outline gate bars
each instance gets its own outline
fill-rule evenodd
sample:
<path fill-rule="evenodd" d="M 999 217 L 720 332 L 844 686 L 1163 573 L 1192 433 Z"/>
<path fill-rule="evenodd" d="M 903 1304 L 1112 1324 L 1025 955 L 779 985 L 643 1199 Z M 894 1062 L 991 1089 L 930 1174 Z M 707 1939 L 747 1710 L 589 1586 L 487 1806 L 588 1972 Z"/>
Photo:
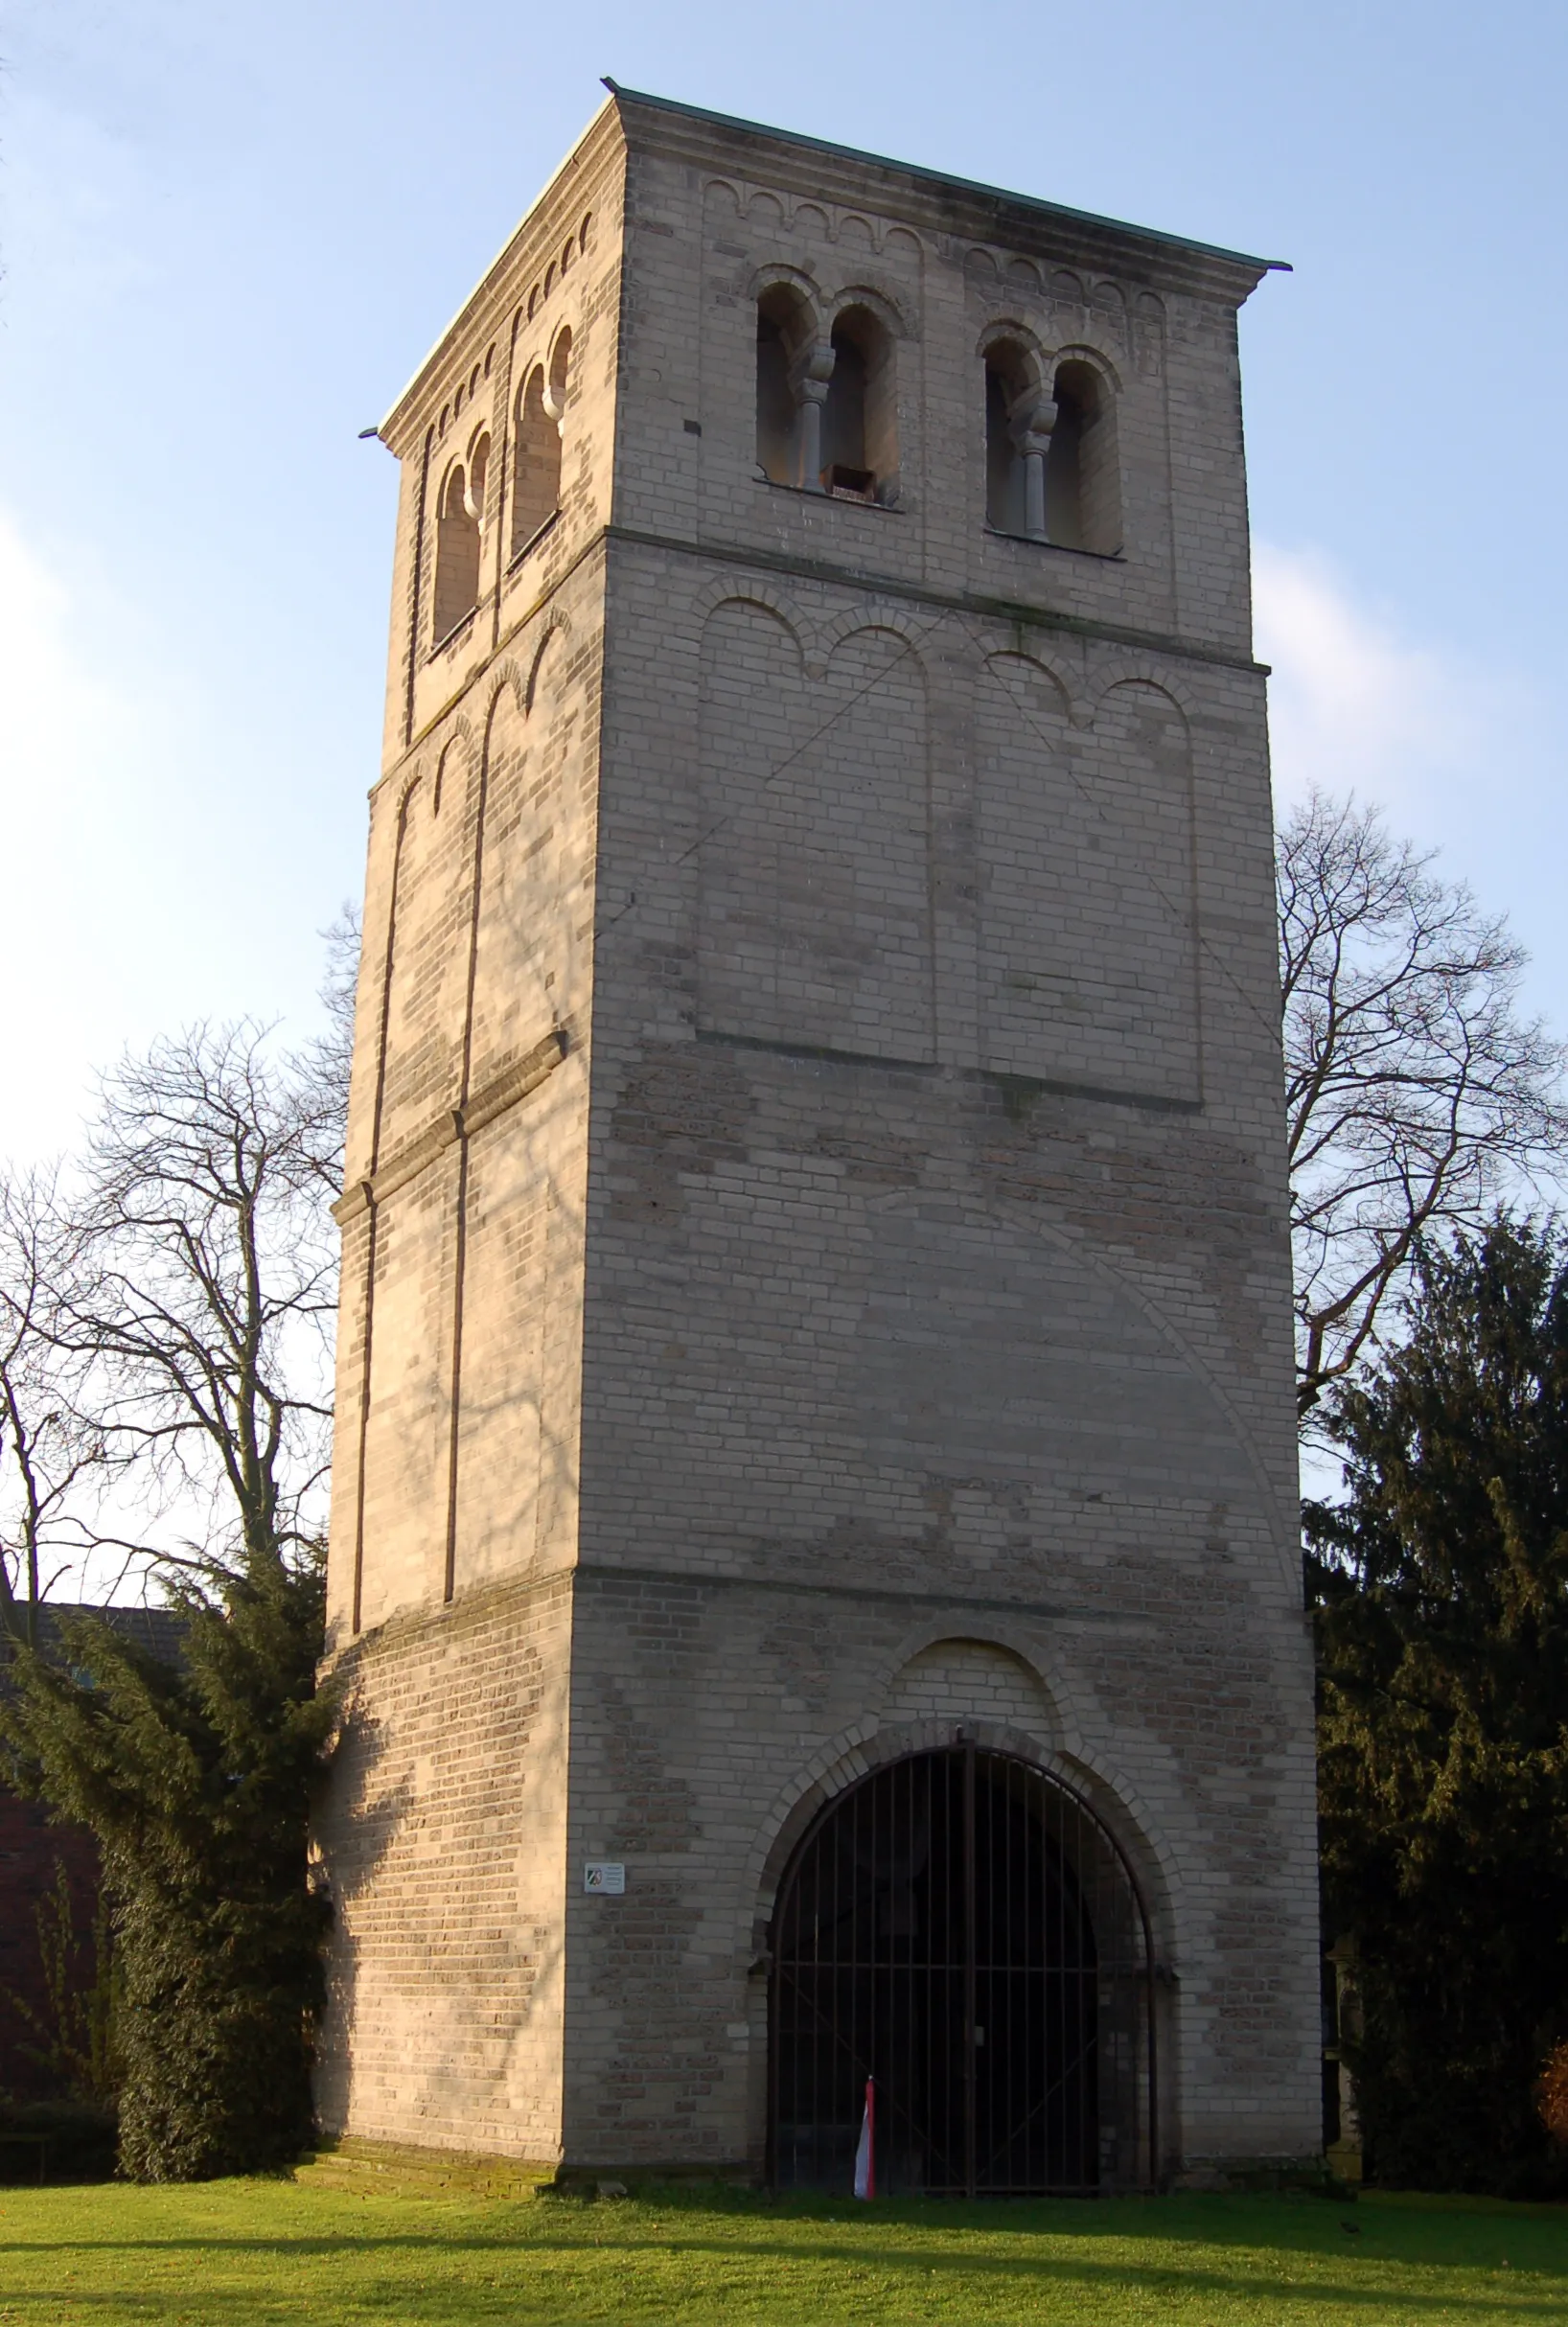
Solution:
<path fill-rule="evenodd" d="M 910 1756 L 870 1774 L 827 1807 L 803 1841 L 784 1879 L 774 1919 L 770 2019 L 770 2175 L 775 2186 L 850 2191 L 867 2077 L 876 2085 L 878 2194 L 1085 2194 L 1152 2187 L 1156 2172 L 1153 1961 L 1147 1915 L 1126 1859 L 1103 1822 L 1072 1788 L 1029 1764 L 969 1743 Z"/>

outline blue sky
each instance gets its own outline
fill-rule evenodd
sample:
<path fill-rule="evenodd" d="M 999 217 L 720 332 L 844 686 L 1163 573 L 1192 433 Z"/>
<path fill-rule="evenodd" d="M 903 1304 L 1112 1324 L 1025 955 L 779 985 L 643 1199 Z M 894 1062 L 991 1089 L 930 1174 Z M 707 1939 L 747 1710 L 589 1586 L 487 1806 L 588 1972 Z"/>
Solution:
<path fill-rule="evenodd" d="M 1262 651 L 1273 660 L 1280 786 L 1354 783 L 1511 917 L 1533 953 L 1533 1000 L 1562 1025 L 1568 932 L 1561 903 L 1567 718 L 1561 678 L 1565 314 L 1561 279 L 1568 13 L 1556 7 L 1110 0 L 1077 13 L 974 0 L 962 10 L 796 0 L 788 10 L 611 5 L 578 12 L 355 0 L 242 10 L 223 0 L 12 0 L 0 93 L 0 782 L 5 810 L 0 1152 L 41 1153 L 72 1138 L 92 1064 L 169 1025 L 244 1009 L 309 1022 L 322 926 L 360 882 L 365 792 L 377 770 L 394 480 L 390 459 L 356 432 L 379 418 L 601 99 L 598 76 L 1293 263 L 1245 311 L 1244 353 Z"/>

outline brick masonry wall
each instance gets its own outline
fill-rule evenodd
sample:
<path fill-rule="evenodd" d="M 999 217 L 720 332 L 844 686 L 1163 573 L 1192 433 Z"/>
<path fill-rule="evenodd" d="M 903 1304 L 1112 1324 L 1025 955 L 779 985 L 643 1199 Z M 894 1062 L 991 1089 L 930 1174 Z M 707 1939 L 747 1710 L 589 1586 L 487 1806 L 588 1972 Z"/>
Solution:
<path fill-rule="evenodd" d="M 395 1611 L 496 1575 L 571 1555 L 591 982 L 590 915 L 595 841 L 603 577 L 597 559 L 582 562 L 546 606 L 528 614 L 460 702 L 374 794 L 349 1146 L 349 1187 L 343 1202 L 345 1292 L 337 1358 L 338 1438 L 328 1598 L 332 1645 Z"/>
<path fill-rule="evenodd" d="M 352 2131 L 599 2163 L 761 2161 L 766 2130 L 766 1948 L 772 1896 L 813 1807 L 885 1757 L 971 1733 L 1049 1767 L 1090 1797 L 1139 1872 L 1169 1986 L 1162 2031 L 1164 2162 L 1307 2154 L 1319 2144 L 1310 1657 L 1299 1593 L 1265 711 L 1251 650 L 1234 314 L 1254 267 L 629 102 L 607 108 L 388 426 L 404 472 L 384 780 L 375 795 L 353 1121 L 332 1582 L 334 1640 L 361 1691 L 322 1842 L 343 1910 L 324 2106 Z M 553 297 L 575 302 L 563 512 L 538 572 L 494 569 L 465 637 L 430 653 L 413 608 L 440 409 L 514 316 L 591 184 L 596 225 Z M 897 479 L 885 507 L 790 491 L 754 473 L 755 297 L 786 279 L 828 320 L 850 298 L 882 317 L 892 348 Z M 986 529 L 982 344 L 999 327 L 1095 368 L 1111 399 L 1120 554 L 1068 553 Z M 584 1860 L 624 1861 L 625 1897 L 585 1895 Z"/>
<path fill-rule="evenodd" d="M 552 2160 L 560 2154 L 563 1986 L 562 1934 L 569 1599 L 559 1579 L 532 1591 L 513 1585 L 466 1594 L 450 1608 L 405 1616 L 362 1636 L 339 1667 L 350 1713 L 322 1838 L 336 1913 L 318 2107 L 327 2127 L 387 2139 Z"/>

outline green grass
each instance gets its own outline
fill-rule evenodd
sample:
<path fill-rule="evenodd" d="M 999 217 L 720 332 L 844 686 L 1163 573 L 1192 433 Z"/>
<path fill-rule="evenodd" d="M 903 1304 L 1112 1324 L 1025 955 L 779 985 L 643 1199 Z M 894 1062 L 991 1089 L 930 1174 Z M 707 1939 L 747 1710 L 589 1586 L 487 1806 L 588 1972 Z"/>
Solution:
<path fill-rule="evenodd" d="M 206 2327 L 378 2321 L 560 2327 L 587 2321 L 768 2323 L 768 2327 L 908 2322 L 1060 2322 L 1062 2327 L 1180 2322 L 1189 2327 L 1382 2327 L 1383 2321 L 1464 2322 L 1466 2327 L 1568 2320 L 1568 2209 L 1370 2197 L 1350 2205 L 1311 2198 L 1195 2197 L 1109 2202 L 806 2204 L 726 2193 L 649 2192 L 625 2201 L 537 2197 L 479 2170 L 424 2168 L 361 2154 L 320 2160 L 290 2180 L 242 2180 L 173 2190 L 99 2186 L 0 2191 L 0 2323 L 192 2322 Z"/>

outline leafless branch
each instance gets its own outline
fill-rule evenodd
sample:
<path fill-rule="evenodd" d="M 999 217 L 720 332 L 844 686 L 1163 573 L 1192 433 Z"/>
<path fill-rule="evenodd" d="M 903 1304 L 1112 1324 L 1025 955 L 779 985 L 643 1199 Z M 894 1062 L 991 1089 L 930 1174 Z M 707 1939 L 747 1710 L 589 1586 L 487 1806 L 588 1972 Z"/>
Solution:
<path fill-rule="evenodd" d="M 0 1180 L 0 1616 L 14 1633 L 35 1629 L 35 1610 L 61 1566 L 107 1553 L 129 1570 L 191 1577 L 312 1550 L 324 1530 L 337 1242 L 327 1206 L 340 1187 L 357 926 L 348 914 L 329 934 L 328 1033 L 299 1052 L 283 1051 L 261 1025 L 197 1025 L 124 1060 L 101 1080 L 98 1111 L 83 1156 L 69 1169 Z"/>
<path fill-rule="evenodd" d="M 89 1510 L 105 1486 L 113 1457 L 82 1399 L 82 1369 L 59 1345 L 55 1333 L 62 1261 L 55 1170 L 22 1173 L 0 1183 L 0 1629 L 12 1638 L 35 1643 L 39 1606 L 86 1547 Z"/>
<path fill-rule="evenodd" d="M 1445 883 L 1432 871 L 1432 858 L 1390 838 L 1376 810 L 1316 793 L 1282 824 L 1277 855 L 1300 1410 L 1307 1417 L 1326 1388 L 1354 1369 L 1425 1233 L 1440 1225 L 1477 1224 L 1521 1184 L 1539 1190 L 1556 1181 L 1568 1146 L 1562 1078 L 1568 1051 L 1517 1009 L 1524 955 L 1502 919 L 1484 916 L 1464 885 Z"/>

